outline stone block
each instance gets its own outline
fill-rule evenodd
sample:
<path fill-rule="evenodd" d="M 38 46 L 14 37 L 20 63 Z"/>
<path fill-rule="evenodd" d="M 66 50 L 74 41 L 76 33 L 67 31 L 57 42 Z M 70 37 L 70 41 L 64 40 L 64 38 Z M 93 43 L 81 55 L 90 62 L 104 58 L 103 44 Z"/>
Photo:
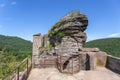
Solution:
<path fill-rule="evenodd" d="M 96 67 L 96 53 L 94 52 L 87 52 L 87 53 L 89 57 L 90 66 L 90 70 L 94 70 Z"/>
<path fill-rule="evenodd" d="M 87 68 L 86 64 L 88 60 L 87 61 L 87 57 L 86 54 L 81 54 L 79 55 L 80 63 L 79 61 L 80 66 L 80 70 L 86 70 L 86 66 Z"/>
<path fill-rule="evenodd" d="M 82 48 L 82 51 L 85 52 L 96 52 L 100 51 L 99 48 Z"/>
<path fill-rule="evenodd" d="M 96 62 L 96 66 L 100 66 L 105 67 L 107 58 L 107 53 L 100 51 L 98 52 L 96 52 L 97 61 Z"/>

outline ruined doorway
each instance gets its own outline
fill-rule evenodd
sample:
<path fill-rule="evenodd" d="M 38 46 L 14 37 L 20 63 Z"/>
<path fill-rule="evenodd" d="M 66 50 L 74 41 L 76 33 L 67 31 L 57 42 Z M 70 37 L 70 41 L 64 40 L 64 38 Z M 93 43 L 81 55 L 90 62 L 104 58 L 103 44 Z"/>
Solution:
<path fill-rule="evenodd" d="M 76 73 L 80 71 L 80 59 L 78 55 L 68 55 L 66 56 L 59 56 L 58 59 L 58 70 L 63 73 L 68 73 L 72 74 Z"/>

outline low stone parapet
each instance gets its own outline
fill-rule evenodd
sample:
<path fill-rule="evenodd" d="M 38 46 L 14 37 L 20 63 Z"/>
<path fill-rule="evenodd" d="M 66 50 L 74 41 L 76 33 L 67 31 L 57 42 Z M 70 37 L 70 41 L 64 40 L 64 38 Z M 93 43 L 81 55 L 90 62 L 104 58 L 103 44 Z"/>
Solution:
<path fill-rule="evenodd" d="M 81 52 L 79 53 L 82 54 L 86 54 L 87 55 L 86 58 L 86 62 L 87 60 L 86 65 L 86 70 L 93 70 L 97 68 L 95 67 L 102 66 L 100 67 L 105 67 L 106 63 L 107 55 L 107 53 L 101 51 L 97 48 L 83 48 Z"/>
<path fill-rule="evenodd" d="M 106 68 L 107 68 L 115 72 L 120 74 L 120 58 L 118 58 L 108 55 L 107 57 Z"/>

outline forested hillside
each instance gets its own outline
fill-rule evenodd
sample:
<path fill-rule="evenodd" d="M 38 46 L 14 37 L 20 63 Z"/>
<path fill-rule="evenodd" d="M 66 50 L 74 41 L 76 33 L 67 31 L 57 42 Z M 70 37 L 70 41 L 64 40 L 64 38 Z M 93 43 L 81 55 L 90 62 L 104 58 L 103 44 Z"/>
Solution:
<path fill-rule="evenodd" d="M 118 57 L 120 57 L 120 38 L 107 38 L 105 39 L 101 39 L 90 41 L 85 44 L 85 47 L 96 47 L 100 48 L 100 50 L 104 51 L 111 55 Z"/>
<path fill-rule="evenodd" d="M 0 35 L 0 78 L 1 78 L 12 69 L 21 61 L 28 56 L 30 56 L 32 52 L 32 42 L 28 41 L 18 37 L 14 37 L 8 36 Z"/>
<path fill-rule="evenodd" d="M 10 49 L 15 50 L 28 51 L 30 51 L 32 47 L 30 46 L 32 46 L 32 42 L 25 40 L 21 38 L 15 37 L 6 36 L 0 35 L 0 50 L 4 49 L 2 48 L 7 48 L 9 51 L 9 49 L 12 50 Z"/>

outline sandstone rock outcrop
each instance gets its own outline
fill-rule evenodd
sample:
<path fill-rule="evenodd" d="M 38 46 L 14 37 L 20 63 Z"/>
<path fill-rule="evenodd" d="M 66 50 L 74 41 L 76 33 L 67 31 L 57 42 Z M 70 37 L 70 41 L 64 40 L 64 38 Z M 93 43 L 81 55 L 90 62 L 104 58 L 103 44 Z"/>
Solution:
<path fill-rule="evenodd" d="M 59 53 L 57 54 L 75 54 L 79 52 L 82 48 L 87 38 L 87 36 L 85 32 L 84 32 L 87 27 L 88 23 L 88 20 L 86 16 L 78 12 L 74 12 L 76 13 L 71 13 L 64 17 L 52 27 L 48 34 L 50 39 L 50 44 L 51 42 L 52 46 L 56 47 L 60 50 L 58 50 Z"/>

